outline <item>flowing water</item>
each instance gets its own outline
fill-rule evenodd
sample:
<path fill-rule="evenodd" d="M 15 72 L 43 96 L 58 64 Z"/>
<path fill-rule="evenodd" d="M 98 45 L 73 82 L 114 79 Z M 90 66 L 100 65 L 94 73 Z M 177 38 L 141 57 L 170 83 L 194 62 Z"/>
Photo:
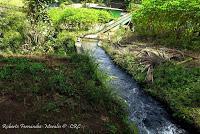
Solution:
<path fill-rule="evenodd" d="M 139 129 L 139 133 L 142 134 L 186 134 L 187 132 L 179 126 L 180 125 L 175 124 L 161 104 L 156 101 L 149 96 L 145 94 L 143 90 L 139 87 L 136 81 L 129 75 L 124 71 L 120 69 L 117 65 L 115 65 L 103 49 L 97 46 L 98 42 L 99 41 L 92 40 L 94 41 L 84 40 L 83 39 L 82 44 L 84 50 L 90 50 L 91 53 L 94 58 L 99 64 L 99 68 L 113 78 L 115 78 L 110 81 L 110 85 L 116 89 L 116 92 L 128 103 L 130 114 L 130 119 L 135 122 Z"/>

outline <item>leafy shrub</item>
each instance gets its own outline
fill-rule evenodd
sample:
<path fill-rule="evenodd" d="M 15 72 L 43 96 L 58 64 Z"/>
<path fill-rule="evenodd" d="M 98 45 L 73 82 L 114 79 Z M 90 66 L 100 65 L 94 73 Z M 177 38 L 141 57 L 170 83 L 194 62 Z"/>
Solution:
<path fill-rule="evenodd" d="M 55 39 L 53 38 L 54 34 L 54 27 L 53 27 L 47 23 L 39 22 L 38 21 L 37 25 L 31 25 L 29 30 L 27 32 L 26 45 L 27 43 L 29 47 L 28 52 L 34 52 L 47 53 L 52 50 L 51 46 L 52 47 L 50 43 L 51 42 Z"/>
<path fill-rule="evenodd" d="M 22 42 L 23 42 L 23 39 L 20 33 L 15 31 L 10 30 L 10 31 L 4 33 L 4 37 L 2 41 L 3 41 L 3 45 L 0 45 L 0 48 L 6 50 L 10 50 L 14 52 L 16 52 L 17 48 L 18 50 L 19 48 L 20 47 Z"/>
<path fill-rule="evenodd" d="M 98 15 L 98 22 L 103 23 L 109 22 L 112 18 L 111 14 L 109 13 L 107 12 L 109 11 L 102 10 L 98 10 L 96 11 Z"/>
<path fill-rule="evenodd" d="M 200 31 L 200 1 L 196 0 L 145 0 L 142 4 L 141 8 L 133 14 L 133 21 L 136 26 L 136 30 L 139 34 L 144 35 L 155 37 L 156 37 L 161 44 L 172 45 L 170 46 L 189 49 L 200 51 L 200 35 L 199 37 Z"/>
<path fill-rule="evenodd" d="M 59 33 L 56 39 L 56 43 L 58 44 L 54 45 L 54 49 L 56 53 L 59 53 L 63 51 L 64 52 L 75 52 L 75 47 L 76 37 L 75 33 L 69 32 L 67 31 L 63 31 Z"/>
<path fill-rule="evenodd" d="M 2 32 L 9 30 L 18 30 L 18 32 L 22 33 L 24 29 L 26 24 L 26 19 L 27 21 L 25 14 L 21 12 L 9 10 L 7 11 L 2 13 L 1 15 L 0 24 L 0 28 Z"/>
<path fill-rule="evenodd" d="M 8 51 L 17 52 L 21 46 L 25 41 L 27 30 L 28 22 L 27 24 L 27 19 L 25 18 L 25 14 L 20 12 L 14 11 L 11 10 L 11 11 L 4 12 L 2 15 L 2 17 L 0 20 L 1 37 L 0 38 L 0 49 L 3 51 Z"/>
<path fill-rule="evenodd" d="M 107 12 L 105 11 L 101 11 L 93 9 L 79 8 L 64 8 L 66 9 L 58 8 L 53 8 L 49 10 L 49 15 L 54 25 L 57 25 L 61 28 L 59 29 L 74 30 L 87 30 L 93 26 L 95 24 L 99 23 L 103 23 L 107 22 L 111 19 L 111 15 Z"/>
<path fill-rule="evenodd" d="M 32 24 L 35 24 L 40 21 L 47 22 L 49 21 L 47 14 L 47 9 L 49 6 L 49 4 L 54 2 L 57 0 L 39 0 L 41 1 L 35 0 L 25 0 L 25 7 L 27 15 Z"/>
<path fill-rule="evenodd" d="M 50 23 L 45 23 L 41 21 L 36 24 L 31 24 L 29 20 L 27 18 L 25 13 L 11 10 L 9 10 L 2 13 L 2 19 L 0 19 L 0 30 L 1 28 L 0 37 L 0 48 L 2 52 L 19 53 L 23 54 L 32 53 L 48 53 L 53 52 L 52 43 L 54 39 L 53 37 L 54 35 L 54 29 L 56 29 L 49 24 Z"/>

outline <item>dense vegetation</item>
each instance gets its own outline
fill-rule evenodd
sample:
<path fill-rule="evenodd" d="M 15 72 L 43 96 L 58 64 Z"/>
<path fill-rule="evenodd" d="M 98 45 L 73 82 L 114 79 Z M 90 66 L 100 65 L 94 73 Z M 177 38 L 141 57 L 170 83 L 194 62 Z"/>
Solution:
<path fill-rule="evenodd" d="M 98 24 L 105 23 L 111 20 L 112 18 L 111 14 L 107 13 L 109 12 L 99 10 L 82 8 L 76 8 L 78 9 L 70 8 L 63 8 L 65 9 L 59 8 L 53 8 L 49 10 L 49 15 L 54 24 L 61 28 L 61 29 L 65 29 L 73 31 L 74 30 L 90 30 L 88 29 L 95 25 L 93 24 Z"/>
<path fill-rule="evenodd" d="M 133 14 L 133 22 L 135 25 L 135 29 L 138 34 L 143 35 L 150 37 L 153 37 L 153 39 L 156 39 L 159 44 L 163 44 L 168 46 L 177 48 L 188 49 L 196 51 L 200 51 L 200 16 L 200 1 L 198 0 L 144 0 L 140 9 L 134 13 Z"/>
<path fill-rule="evenodd" d="M 29 53 L 56 53 L 65 54 L 66 49 L 69 49 L 66 51 L 75 51 L 74 44 L 77 36 L 91 29 L 94 25 L 103 23 L 107 22 L 112 19 L 111 14 L 105 11 L 101 11 L 92 9 L 88 9 L 80 8 L 82 9 L 70 8 L 54 8 L 42 10 L 43 8 L 33 15 L 33 14 L 29 8 L 26 8 L 26 12 L 24 12 L 13 10 L 7 10 L 1 13 L 2 18 L 0 21 L 1 34 L 0 39 L 0 44 L 1 52 L 12 53 L 22 53 L 20 54 Z M 38 14 L 41 17 L 37 17 Z M 25 13 L 30 12 L 32 13 Z"/>
<path fill-rule="evenodd" d="M 48 27 L 48 24 L 46 23 L 41 22 L 36 25 L 37 24 L 31 24 L 29 20 L 24 12 L 10 10 L 6 10 L 1 14 L 2 18 L 0 21 L 1 35 L 0 39 L 0 43 L 1 53 L 3 52 L 8 53 L 22 53 L 20 54 L 27 53 L 31 53 L 40 52 L 49 53 L 54 51 L 53 46 L 53 44 L 48 44 L 53 40 L 53 34 L 54 28 L 52 27 Z"/>

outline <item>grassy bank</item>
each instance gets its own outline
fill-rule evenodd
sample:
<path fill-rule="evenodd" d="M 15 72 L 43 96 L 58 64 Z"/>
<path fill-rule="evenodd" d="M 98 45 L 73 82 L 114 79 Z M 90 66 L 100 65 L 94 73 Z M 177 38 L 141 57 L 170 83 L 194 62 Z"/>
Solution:
<path fill-rule="evenodd" d="M 200 80 L 200 63 L 199 59 L 190 57 L 191 55 L 196 56 L 199 54 L 192 53 L 189 57 L 187 52 L 182 52 L 178 50 L 168 48 L 161 46 L 155 45 L 151 42 L 135 35 L 131 33 L 119 41 L 114 40 L 120 36 L 120 33 L 124 35 L 124 30 L 116 32 L 118 34 L 112 36 L 113 42 L 109 43 L 105 43 L 103 47 L 107 52 L 113 59 L 115 63 L 116 63 L 126 70 L 128 73 L 132 74 L 135 79 L 143 86 L 146 91 L 156 98 L 165 103 L 168 108 L 172 111 L 174 117 L 182 123 L 183 125 L 196 128 L 196 132 L 200 130 Z"/>
<path fill-rule="evenodd" d="M 1 107 L 0 117 L 1 123 L 7 123 L 18 124 L 22 123 L 27 125 L 40 123 L 41 125 L 48 124 L 75 124 L 81 124 L 79 129 L 75 129 L 67 127 L 64 129 L 40 129 L 19 129 L 15 131 L 15 133 L 28 132 L 32 133 L 39 132 L 47 133 L 49 132 L 60 133 L 69 132 L 86 133 L 90 132 L 103 133 L 130 133 L 134 131 L 129 123 L 126 109 L 126 105 L 117 95 L 113 93 L 111 89 L 107 87 L 104 80 L 105 76 L 98 72 L 96 64 L 86 55 L 78 55 L 74 54 L 66 57 L 44 56 L 42 57 L 32 56 L 0 56 L 0 100 L 0 109 Z M 1 133 L 10 131 L 1 129 L 0 129 Z"/>
<path fill-rule="evenodd" d="M 76 54 L 75 43 L 77 38 L 81 33 L 85 33 L 94 25 L 100 23 L 104 23 L 109 20 L 111 15 L 105 11 L 85 9 L 81 13 L 81 9 L 69 8 L 47 8 L 45 2 L 39 4 L 35 1 L 28 0 L 24 10 L 14 10 L 11 8 L 6 9 L 2 8 L 0 24 L 0 109 L 0 120 L 1 124 L 0 133 L 137 133 L 135 127 L 128 119 L 128 113 L 125 102 L 113 92 L 111 88 L 106 85 L 106 76 L 97 70 L 97 65 L 89 56 L 82 54 Z M 3 124 L 9 124 L 13 125 L 17 124 L 34 125 L 40 125 L 43 129 L 3 129 Z M 46 129 L 46 124 L 56 125 L 57 129 Z M 66 124 L 63 129 L 63 124 Z"/>

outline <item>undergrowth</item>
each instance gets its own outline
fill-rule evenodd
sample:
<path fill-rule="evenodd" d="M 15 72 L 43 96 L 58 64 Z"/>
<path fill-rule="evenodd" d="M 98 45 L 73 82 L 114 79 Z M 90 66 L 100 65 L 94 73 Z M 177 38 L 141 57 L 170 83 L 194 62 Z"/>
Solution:
<path fill-rule="evenodd" d="M 57 122 L 61 124 L 65 122 L 74 122 L 84 124 L 85 128 L 78 131 L 79 133 L 84 132 L 93 132 L 126 133 L 132 133 L 136 132 L 135 126 L 130 124 L 128 120 L 128 114 L 127 107 L 124 101 L 115 94 L 106 84 L 107 77 L 97 70 L 97 66 L 88 56 L 84 55 L 71 54 L 68 58 L 60 58 L 52 57 L 35 59 L 33 58 L 0 57 L 0 69 L 0 98 L 12 96 L 14 98 L 11 102 L 17 106 L 10 109 L 10 105 L 2 104 L 1 102 L 0 106 L 8 109 L 12 111 L 16 110 L 18 105 L 26 118 L 22 118 L 18 119 L 17 116 L 21 117 L 22 115 L 17 113 L 14 117 L 10 112 L 9 116 L 13 116 L 12 122 L 25 122 L 29 124 L 35 122 L 35 120 L 40 123 L 46 123 Z M 8 122 L 12 120 L 6 118 L 1 118 L 1 122 Z M 93 116 L 95 122 L 89 117 Z M 1 116 L 4 112 L 3 110 L 0 114 Z M 54 117 L 50 118 L 53 113 Z M 106 120 L 100 119 L 104 117 Z M 63 131 L 67 132 L 70 130 L 65 130 Z M 94 126 L 97 125 L 97 128 Z"/>

